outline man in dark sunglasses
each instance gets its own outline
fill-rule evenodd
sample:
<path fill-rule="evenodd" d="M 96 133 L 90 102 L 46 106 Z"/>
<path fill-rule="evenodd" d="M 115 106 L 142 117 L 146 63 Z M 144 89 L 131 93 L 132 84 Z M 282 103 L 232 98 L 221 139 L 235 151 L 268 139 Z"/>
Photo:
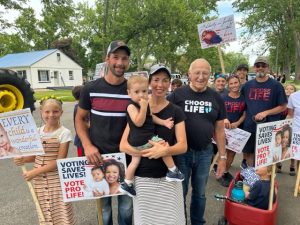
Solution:
<path fill-rule="evenodd" d="M 256 78 L 246 82 L 242 88 L 241 93 L 245 96 L 246 114 L 246 118 L 244 122 L 243 129 L 251 133 L 251 136 L 245 146 L 243 150 L 243 156 L 249 166 L 254 166 L 255 148 L 255 139 L 256 127 L 257 123 L 264 122 L 271 122 L 275 121 L 280 120 L 280 113 L 286 109 L 287 104 L 287 100 L 283 86 L 277 81 L 273 79 L 268 76 L 269 68 L 269 64 L 267 58 L 260 55 L 255 61 L 254 65 L 254 69 L 256 74 Z"/>

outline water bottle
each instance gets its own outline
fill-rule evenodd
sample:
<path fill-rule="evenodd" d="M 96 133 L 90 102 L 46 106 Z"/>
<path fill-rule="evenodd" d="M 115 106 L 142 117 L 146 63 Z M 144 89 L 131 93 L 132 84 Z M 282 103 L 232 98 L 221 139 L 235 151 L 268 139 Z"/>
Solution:
<path fill-rule="evenodd" d="M 243 183 L 242 181 L 238 181 L 237 183 L 236 181 L 234 188 L 233 188 L 231 193 L 231 197 L 233 200 L 241 202 L 244 201 L 245 197 L 245 194 L 243 190 Z"/>

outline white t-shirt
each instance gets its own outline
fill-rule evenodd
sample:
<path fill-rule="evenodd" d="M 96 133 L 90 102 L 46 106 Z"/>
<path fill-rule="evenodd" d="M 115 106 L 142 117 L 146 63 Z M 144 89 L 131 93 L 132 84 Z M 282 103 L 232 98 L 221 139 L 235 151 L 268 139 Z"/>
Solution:
<path fill-rule="evenodd" d="M 288 104 L 287 107 L 294 110 L 294 117 L 293 128 L 293 132 L 295 132 L 300 133 L 300 91 L 298 91 L 296 92 L 291 94 L 288 100 Z"/>
<path fill-rule="evenodd" d="M 90 197 L 94 196 L 93 195 L 93 192 L 97 191 L 98 192 L 103 192 L 105 196 L 106 195 L 109 195 L 110 189 L 109 191 L 109 186 L 106 180 L 104 178 L 100 181 L 96 181 L 92 180 L 87 182 L 86 185 L 85 191 L 87 192 L 86 195 Z"/>

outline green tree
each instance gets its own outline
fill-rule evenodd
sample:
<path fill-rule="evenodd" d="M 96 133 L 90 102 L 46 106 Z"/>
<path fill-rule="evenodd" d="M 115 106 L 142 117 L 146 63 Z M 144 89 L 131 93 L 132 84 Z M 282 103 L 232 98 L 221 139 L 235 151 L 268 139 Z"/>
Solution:
<path fill-rule="evenodd" d="M 242 25 L 247 28 L 247 34 L 254 36 L 258 39 L 264 39 L 266 43 L 265 49 L 262 49 L 261 53 L 265 52 L 268 49 L 270 49 L 270 58 L 275 65 L 278 63 L 285 72 L 289 74 L 291 66 L 294 61 L 297 75 L 295 79 L 300 80 L 300 2 L 297 0 L 282 1 L 278 0 L 271 1 L 263 0 L 259 1 L 251 0 L 236 0 L 233 4 L 237 9 L 240 12 L 248 16 L 242 21 Z"/>

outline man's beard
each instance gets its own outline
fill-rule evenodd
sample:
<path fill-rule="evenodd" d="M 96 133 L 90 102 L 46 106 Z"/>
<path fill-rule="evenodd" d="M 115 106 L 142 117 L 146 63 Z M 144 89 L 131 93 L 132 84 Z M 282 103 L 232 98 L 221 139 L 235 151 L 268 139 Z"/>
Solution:
<path fill-rule="evenodd" d="M 122 77 L 123 76 L 125 71 L 125 67 L 122 66 L 118 68 L 124 69 L 124 72 L 122 74 L 118 73 L 117 73 L 115 69 L 117 68 L 113 66 L 111 66 L 111 71 L 114 76 L 118 77 Z"/>
<path fill-rule="evenodd" d="M 265 73 L 261 72 L 257 72 L 256 75 L 256 77 L 261 78 L 263 78 L 267 75 Z"/>

